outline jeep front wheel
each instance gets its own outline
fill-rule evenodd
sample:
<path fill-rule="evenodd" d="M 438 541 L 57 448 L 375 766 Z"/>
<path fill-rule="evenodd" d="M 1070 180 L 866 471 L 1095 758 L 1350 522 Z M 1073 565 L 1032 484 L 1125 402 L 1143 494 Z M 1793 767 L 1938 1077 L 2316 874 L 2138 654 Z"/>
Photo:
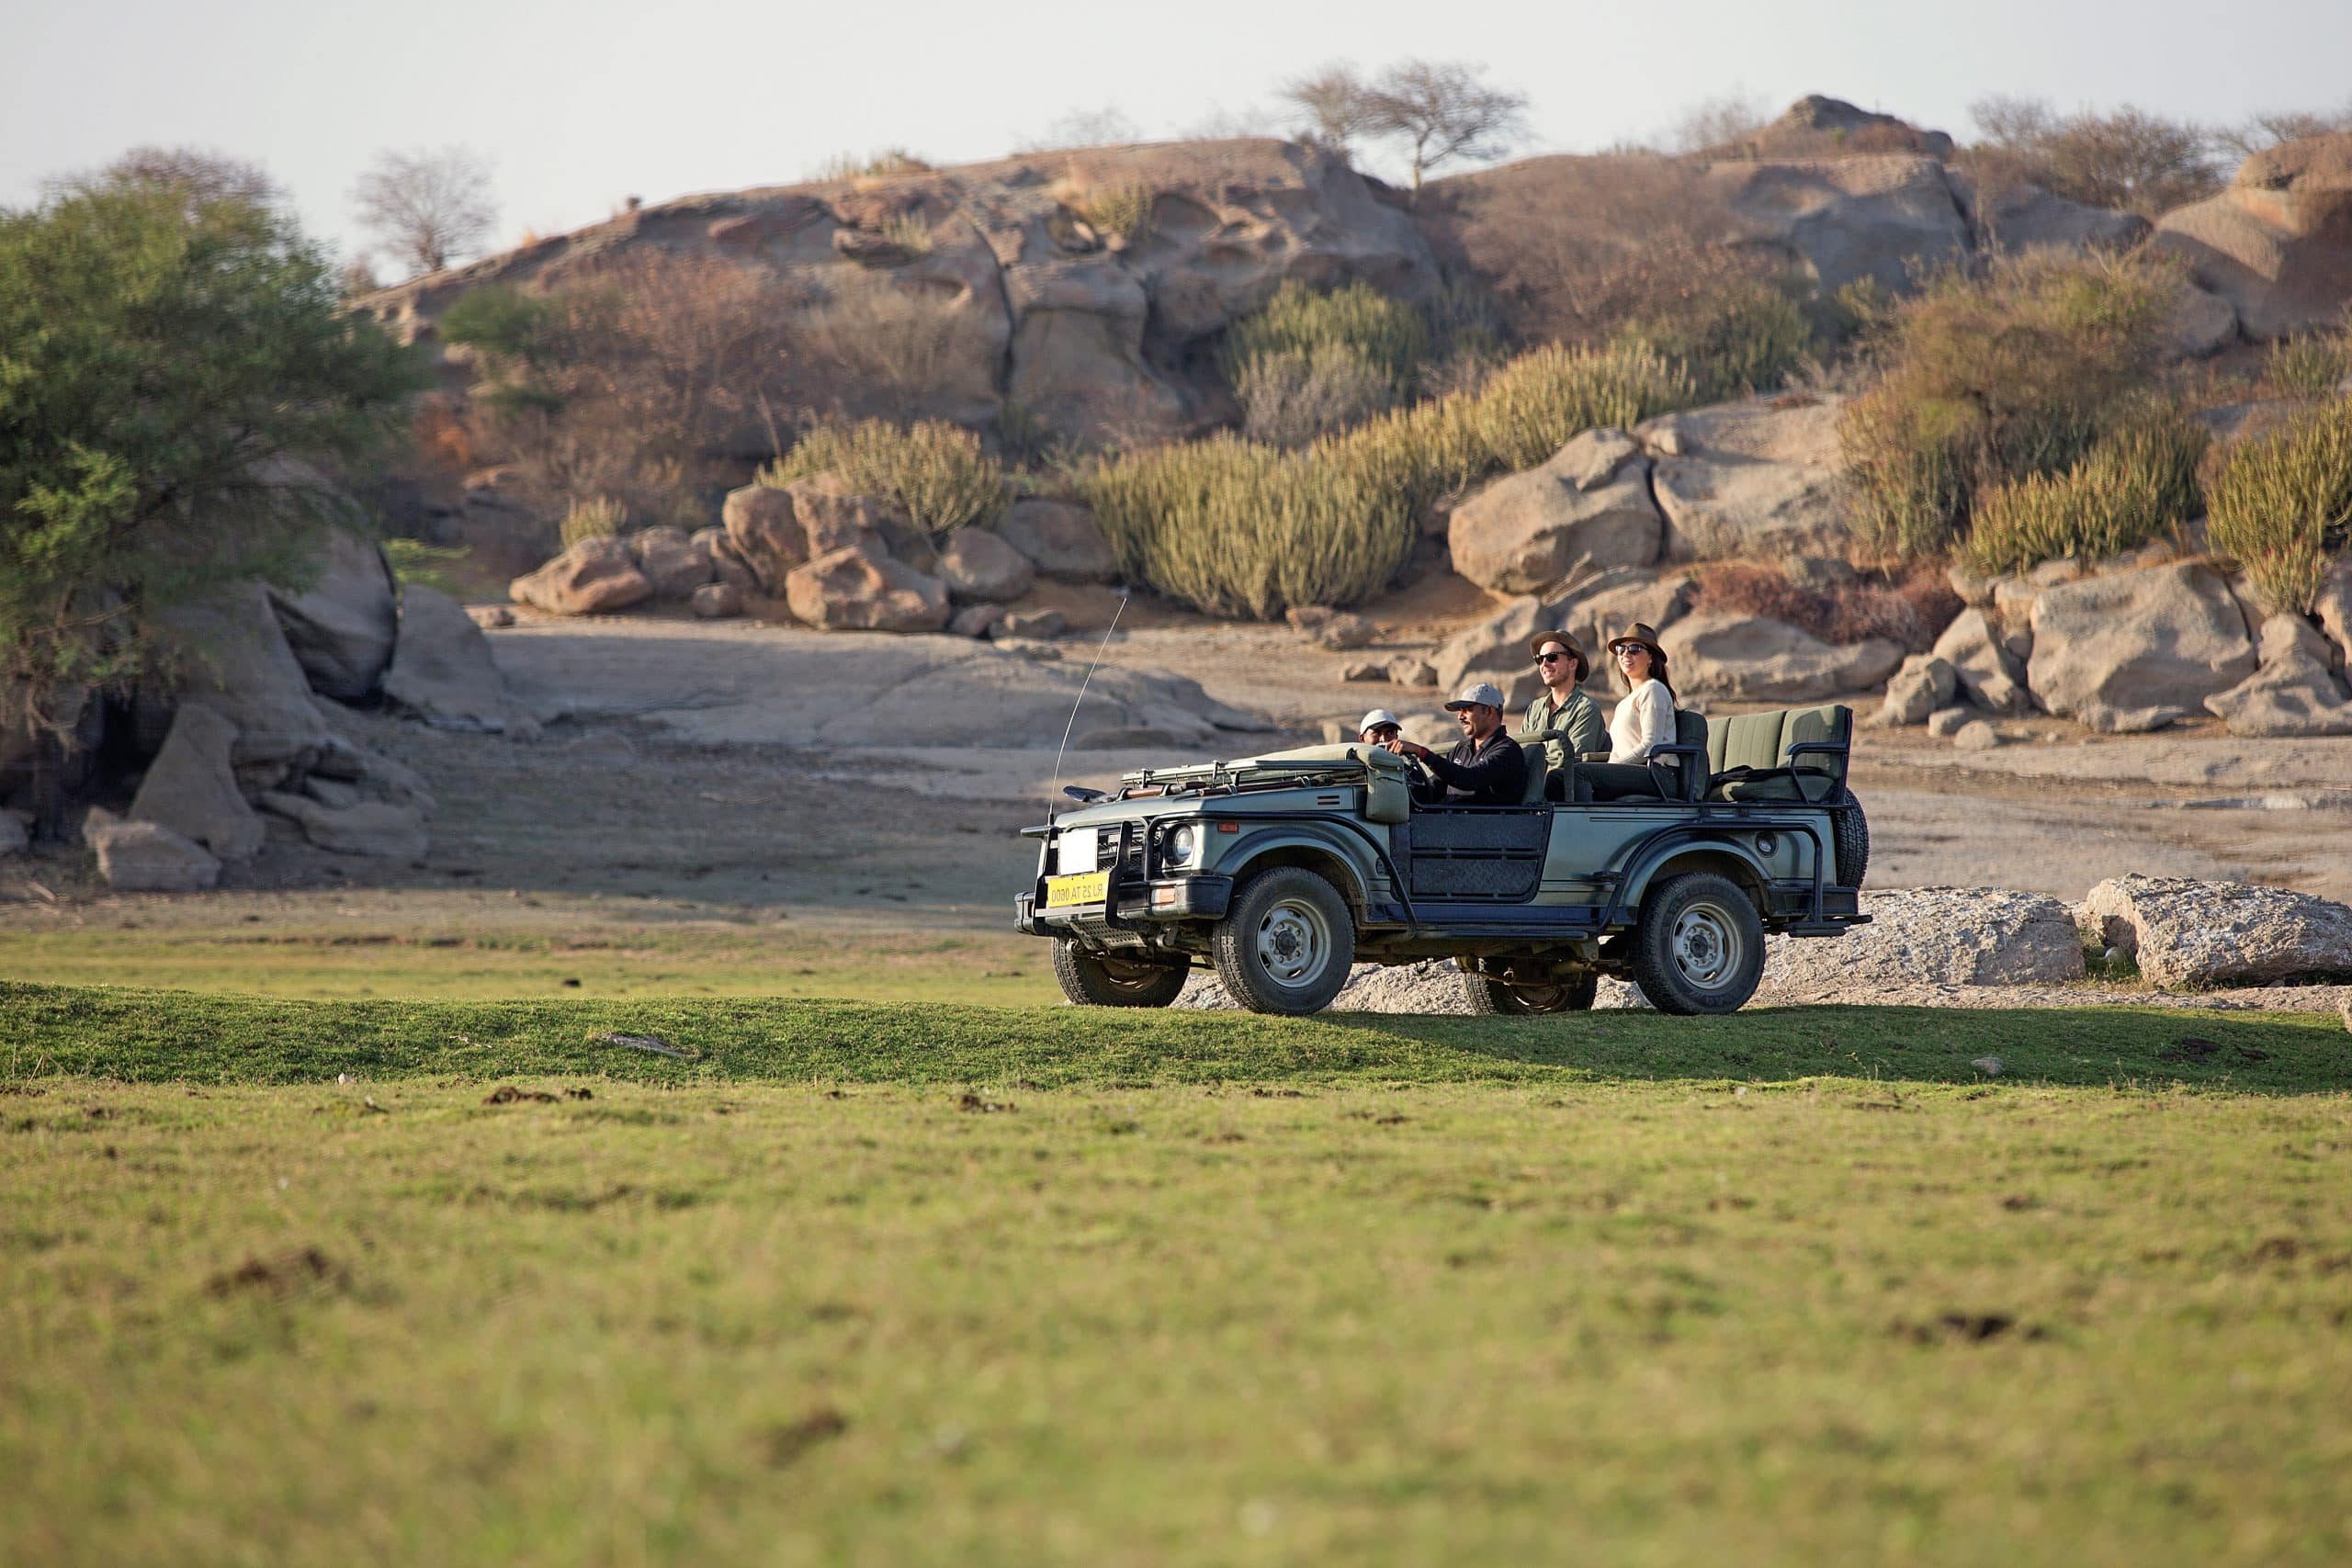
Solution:
<path fill-rule="evenodd" d="M 1355 932 L 1348 904 L 1327 879 L 1299 867 L 1275 867 L 1247 883 L 1212 937 L 1212 958 L 1217 976 L 1234 999 L 1251 1011 L 1295 1015 L 1311 1014 L 1327 1005 L 1345 983 L 1352 965 Z"/>
<path fill-rule="evenodd" d="M 1068 937 L 1057 937 L 1054 942 L 1053 963 L 1056 976 L 1066 998 L 1075 1005 L 1136 1008 L 1167 1006 L 1173 1002 L 1188 978 L 1188 966 L 1181 960 L 1173 964 L 1129 960 L 1093 953 Z"/>
<path fill-rule="evenodd" d="M 1762 919 L 1747 894 L 1730 879 L 1712 873 L 1689 873 L 1653 885 L 1644 901 L 1634 943 L 1633 971 L 1641 989 L 1658 1011 L 1680 1015 L 1729 1013 L 1743 1006 L 1757 989 L 1763 959 Z"/>

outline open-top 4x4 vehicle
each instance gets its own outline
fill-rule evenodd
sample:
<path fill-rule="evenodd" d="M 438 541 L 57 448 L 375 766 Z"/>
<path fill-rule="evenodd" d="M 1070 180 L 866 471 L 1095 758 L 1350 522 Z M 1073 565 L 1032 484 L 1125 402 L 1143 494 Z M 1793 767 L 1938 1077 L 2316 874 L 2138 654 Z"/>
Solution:
<path fill-rule="evenodd" d="M 1543 748 L 1527 748 L 1530 778 L 1518 806 L 1424 805 L 1413 799 L 1419 764 L 1367 744 L 1324 745 L 1248 759 L 1128 773 L 1115 794 L 1070 789 L 1081 807 L 1024 834 L 1042 840 L 1035 885 L 1015 899 L 1020 931 L 1053 939 L 1056 976 L 1071 1002 L 1104 1006 L 1168 1006 L 1197 964 L 1212 966 L 1236 1002 L 1259 1012 L 1308 1014 L 1329 1004 L 1358 961 L 1386 964 L 1452 956 L 1476 1013 L 1534 1014 L 1591 1008 L 1601 976 L 1634 980 L 1658 1010 L 1676 1014 L 1728 1013 L 1750 999 L 1759 980 L 1766 932 L 1829 937 L 1867 919 L 1858 905 L 1870 847 L 1863 811 L 1846 786 L 1852 713 L 1826 706 L 1711 719 L 1679 713 L 1677 742 L 1650 764 L 1656 797 L 1580 800 L 1573 768 L 1547 802 Z"/>

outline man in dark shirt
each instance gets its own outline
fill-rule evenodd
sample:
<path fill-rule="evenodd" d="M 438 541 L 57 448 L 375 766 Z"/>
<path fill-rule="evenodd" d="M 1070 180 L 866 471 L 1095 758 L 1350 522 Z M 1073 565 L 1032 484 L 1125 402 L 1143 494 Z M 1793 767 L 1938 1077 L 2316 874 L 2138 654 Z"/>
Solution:
<path fill-rule="evenodd" d="M 1448 802 L 1487 805 L 1520 805 L 1525 786 L 1525 760 L 1519 743 L 1502 728 L 1503 694 L 1492 683 L 1479 682 L 1467 686 L 1456 699 L 1444 705 L 1461 722 L 1464 737 L 1442 758 L 1425 746 L 1399 739 L 1390 749 L 1420 760 L 1434 778 L 1416 790 L 1417 798 L 1427 804 Z"/>

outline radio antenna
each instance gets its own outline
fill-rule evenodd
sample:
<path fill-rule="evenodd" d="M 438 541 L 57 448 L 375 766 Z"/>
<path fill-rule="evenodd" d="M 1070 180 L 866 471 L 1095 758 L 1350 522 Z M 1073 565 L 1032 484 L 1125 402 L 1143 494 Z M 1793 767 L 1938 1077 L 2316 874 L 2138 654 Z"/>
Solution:
<path fill-rule="evenodd" d="M 1056 809 L 1056 801 L 1059 798 L 1062 764 L 1079 711 L 1096 669 L 1099 665 L 1130 597 L 1129 593 L 1123 593 L 1122 599 L 1090 665 L 1073 705 L 1057 756 L 1055 771 L 1048 801 L 1048 825 L 1053 821 Z"/>

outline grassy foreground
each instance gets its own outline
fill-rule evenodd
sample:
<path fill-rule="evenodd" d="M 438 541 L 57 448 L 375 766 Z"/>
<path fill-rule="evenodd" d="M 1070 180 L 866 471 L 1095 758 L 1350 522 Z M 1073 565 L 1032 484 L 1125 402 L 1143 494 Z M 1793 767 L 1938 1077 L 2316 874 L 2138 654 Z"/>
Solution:
<path fill-rule="evenodd" d="M 0 1561 L 1196 1562 L 1510 1561 L 2326 1562 L 2351 1553 L 2352 1059 L 2335 1020 L 2125 1012 L 1767 1011 L 1718 1021 L 1264 1020 L 831 1003 L 313 1004 L 0 985 Z M 655 1033 L 699 1055 L 685 1062 L 591 1042 L 610 1030 Z"/>

